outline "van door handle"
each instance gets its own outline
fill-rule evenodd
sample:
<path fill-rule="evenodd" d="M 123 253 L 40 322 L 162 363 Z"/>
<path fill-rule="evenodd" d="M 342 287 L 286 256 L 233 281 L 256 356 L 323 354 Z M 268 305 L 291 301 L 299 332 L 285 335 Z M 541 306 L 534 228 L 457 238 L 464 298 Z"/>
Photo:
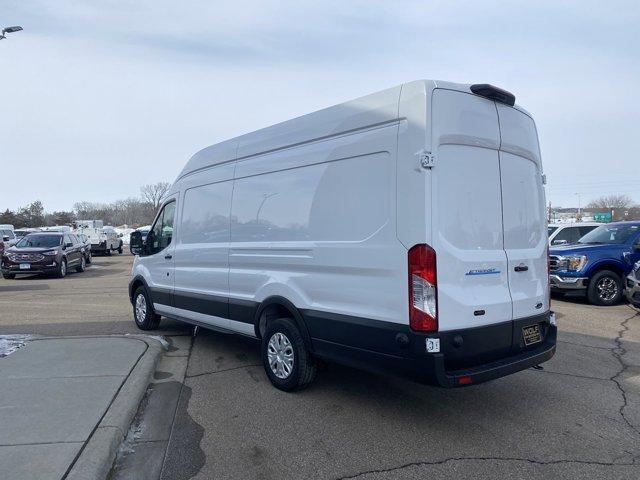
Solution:
<path fill-rule="evenodd" d="M 168 260 L 171 259 L 172 259 L 172 255 L 170 254 L 166 254 L 164 258 Z"/>
<path fill-rule="evenodd" d="M 513 268 L 517 272 L 523 272 L 528 270 L 528 266 L 524 265 L 519 265 Z"/>

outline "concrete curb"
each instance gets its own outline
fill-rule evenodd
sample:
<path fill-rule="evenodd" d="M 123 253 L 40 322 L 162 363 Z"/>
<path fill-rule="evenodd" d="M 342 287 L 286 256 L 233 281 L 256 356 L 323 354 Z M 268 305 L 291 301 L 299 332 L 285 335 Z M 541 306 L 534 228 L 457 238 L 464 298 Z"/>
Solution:
<path fill-rule="evenodd" d="M 140 335 L 113 335 L 117 337 L 133 339 L 147 343 L 147 348 L 135 365 L 108 408 L 105 414 L 87 442 L 65 478 L 69 480 L 106 479 L 111 469 L 119 447 L 126 435 L 130 425 L 145 394 L 157 364 L 164 350 L 163 346 L 159 340 L 148 336 Z"/>

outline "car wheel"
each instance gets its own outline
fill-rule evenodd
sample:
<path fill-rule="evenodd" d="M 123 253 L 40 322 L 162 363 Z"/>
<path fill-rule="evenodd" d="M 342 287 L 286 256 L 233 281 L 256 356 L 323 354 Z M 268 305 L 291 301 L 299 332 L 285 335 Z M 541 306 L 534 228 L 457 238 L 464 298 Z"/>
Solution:
<path fill-rule="evenodd" d="M 91 252 L 89 252 L 86 258 L 86 264 L 91 264 L 92 262 L 92 256 Z"/>
<path fill-rule="evenodd" d="M 112 253 L 111 249 L 107 247 L 105 250 L 105 255 L 110 256 L 111 256 Z"/>
<path fill-rule="evenodd" d="M 118 253 L 121 254 L 123 253 L 123 250 L 122 245 L 121 243 L 118 249 Z"/>
<path fill-rule="evenodd" d="M 293 321 L 288 318 L 281 318 L 269 323 L 262 339 L 262 360 L 265 371 L 272 384 L 277 388 L 284 391 L 291 391 L 303 389 L 311 383 L 316 375 L 317 369 L 315 360 L 309 351 L 299 330 Z"/>
<path fill-rule="evenodd" d="M 160 320 L 160 316 L 153 311 L 153 307 L 147 294 L 146 288 L 144 286 L 140 286 L 135 291 L 133 299 L 133 310 L 134 320 L 138 328 L 142 330 L 153 330 L 158 327 Z"/>
<path fill-rule="evenodd" d="M 15 274 L 9 273 L 3 273 L 2 275 L 4 279 L 15 279 Z"/>
<path fill-rule="evenodd" d="M 56 275 L 59 278 L 63 278 L 66 276 L 67 270 L 67 261 L 66 259 L 62 259 L 59 265 L 57 270 Z"/>
<path fill-rule="evenodd" d="M 617 304 L 621 298 L 623 289 L 620 277 L 614 272 L 606 270 L 602 270 L 593 276 L 589 283 L 587 294 L 589 302 L 595 305 L 606 306 Z"/>
<path fill-rule="evenodd" d="M 84 272 L 86 268 L 86 261 L 84 256 L 85 255 L 81 256 L 81 264 L 76 267 L 76 271 L 79 273 Z"/>

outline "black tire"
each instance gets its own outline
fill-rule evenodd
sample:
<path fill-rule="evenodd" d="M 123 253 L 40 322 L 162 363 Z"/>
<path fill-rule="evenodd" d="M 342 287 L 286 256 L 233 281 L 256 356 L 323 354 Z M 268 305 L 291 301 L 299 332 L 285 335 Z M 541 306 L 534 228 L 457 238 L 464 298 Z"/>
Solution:
<path fill-rule="evenodd" d="M 316 362 L 306 345 L 303 337 L 295 323 L 290 318 L 282 318 L 269 322 L 262 338 L 262 360 L 265 371 L 272 384 L 277 388 L 286 392 L 304 389 L 314 380 L 317 372 Z M 292 357 L 292 365 L 288 368 L 286 361 L 279 362 L 275 360 L 273 370 L 269 359 L 270 355 L 282 359 Z M 271 348 L 277 345 L 280 345 L 280 349 Z M 287 339 L 278 343 L 278 339 Z"/>
<path fill-rule="evenodd" d="M 105 255 L 110 256 L 112 255 L 112 250 L 110 248 L 106 247 L 105 251 Z"/>
<path fill-rule="evenodd" d="M 91 252 L 89 252 L 86 257 L 86 264 L 89 265 L 92 263 L 92 256 Z"/>
<path fill-rule="evenodd" d="M 81 257 L 81 261 L 80 265 L 76 266 L 76 272 L 81 273 L 85 271 L 86 267 L 86 260 L 83 254 Z"/>
<path fill-rule="evenodd" d="M 56 277 L 59 278 L 63 278 L 66 276 L 67 272 L 67 259 L 63 258 L 60 263 L 56 272 Z"/>
<path fill-rule="evenodd" d="M 15 274 L 9 273 L 2 273 L 3 278 L 6 279 L 15 279 Z"/>
<path fill-rule="evenodd" d="M 118 248 L 118 253 L 121 254 L 123 253 L 122 243 L 121 242 Z"/>
<path fill-rule="evenodd" d="M 154 310 L 146 289 L 144 286 L 139 286 L 134 293 L 133 300 L 133 311 L 134 321 L 137 327 L 142 330 L 153 330 L 158 328 L 161 319 L 160 315 L 157 315 Z M 144 313 L 137 308 L 142 306 L 138 303 L 143 303 L 144 307 Z"/>
<path fill-rule="evenodd" d="M 591 304 L 602 306 L 608 306 L 617 304 L 621 299 L 623 291 L 623 285 L 620 276 L 614 272 L 607 270 L 601 270 L 592 277 L 587 288 L 587 298 Z"/>

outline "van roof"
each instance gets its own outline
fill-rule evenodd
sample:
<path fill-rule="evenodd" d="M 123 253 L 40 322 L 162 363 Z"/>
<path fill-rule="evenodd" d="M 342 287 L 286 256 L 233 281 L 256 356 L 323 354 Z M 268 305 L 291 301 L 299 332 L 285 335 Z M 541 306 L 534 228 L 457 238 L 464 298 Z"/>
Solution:
<path fill-rule="evenodd" d="M 398 120 L 400 96 L 403 89 L 409 87 L 417 90 L 426 98 L 436 88 L 450 89 L 472 94 L 471 84 L 461 84 L 436 80 L 416 80 L 292 119 L 204 148 L 192 156 L 178 177 L 178 180 L 191 173 L 213 166 L 256 155 L 283 149 L 367 128 L 384 125 Z M 515 105 L 517 109 L 530 116 L 528 112 Z"/>

